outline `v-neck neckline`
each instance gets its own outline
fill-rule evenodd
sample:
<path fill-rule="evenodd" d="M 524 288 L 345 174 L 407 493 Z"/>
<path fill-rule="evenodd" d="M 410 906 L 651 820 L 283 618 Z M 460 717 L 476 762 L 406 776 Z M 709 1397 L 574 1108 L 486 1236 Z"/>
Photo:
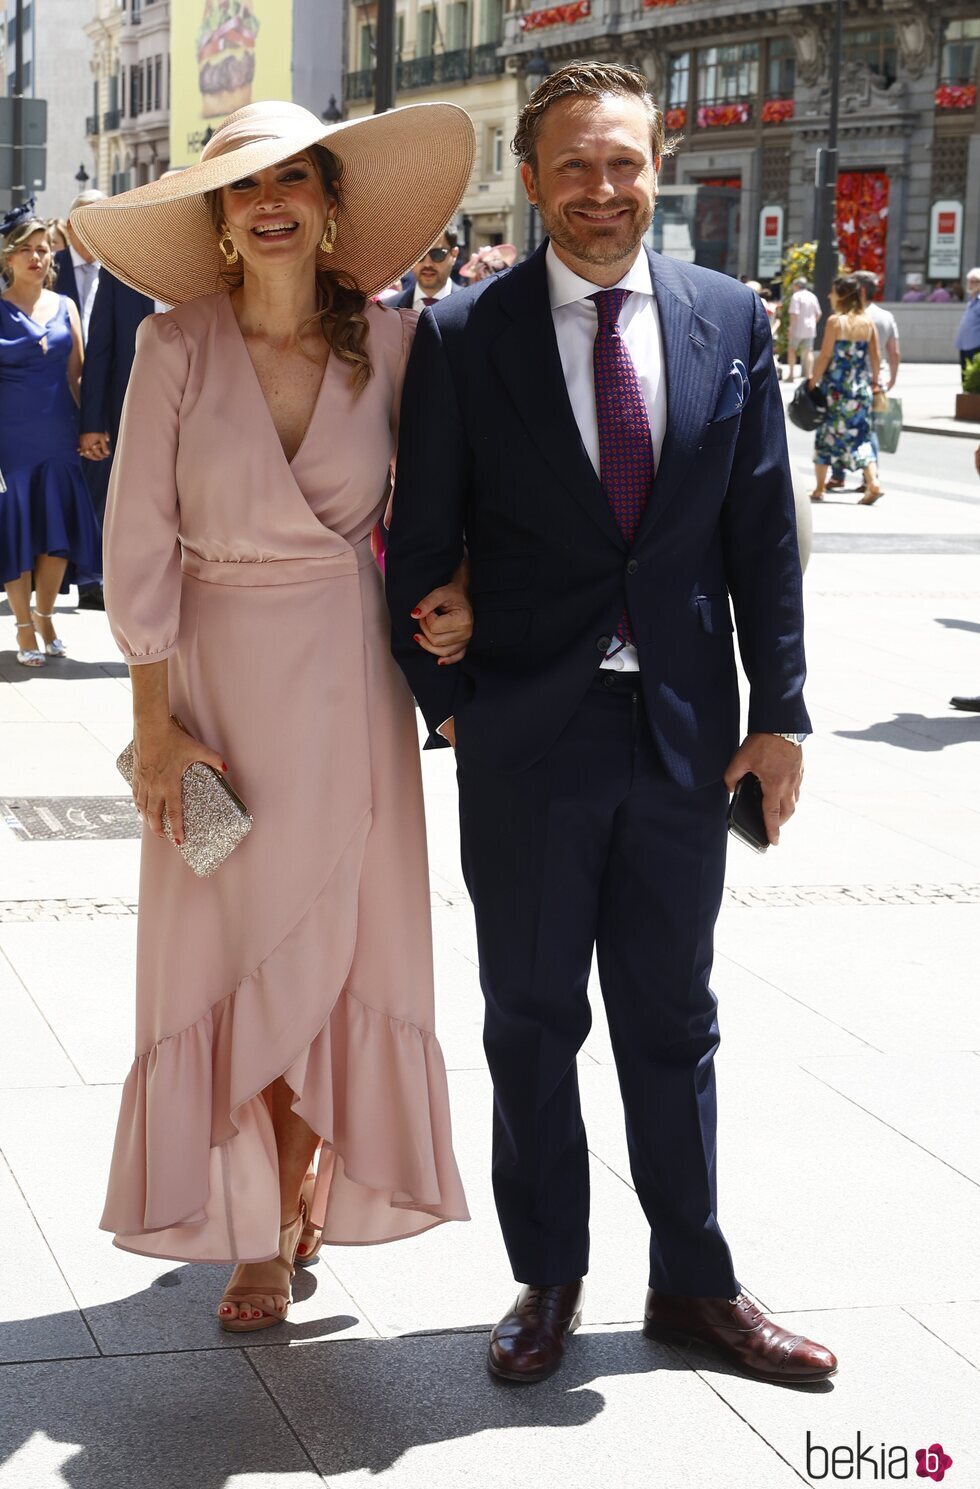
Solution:
<path fill-rule="evenodd" d="M 42 333 L 42 339 L 46 334 L 51 326 L 61 313 L 62 307 L 60 297 L 52 315 L 47 321 L 42 323 L 10 299 L 3 297 L 3 301 L 11 310 L 16 312 L 28 321 Z"/>
<path fill-rule="evenodd" d="M 265 412 L 275 442 L 290 473 L 294 473 L 294 467 L 304 450 L 317 417 L 325 386 L 333 359 L 329 353 L 322 374 L 308 422 L 293 457 L 288 457 L 277 428 L 267 399 L 265 395 L 229 294 L 224 292 L 221 298 L 227 302 L 226 310 L 232 321 L 234 332 L 250 372 L 258 398 Z"/>

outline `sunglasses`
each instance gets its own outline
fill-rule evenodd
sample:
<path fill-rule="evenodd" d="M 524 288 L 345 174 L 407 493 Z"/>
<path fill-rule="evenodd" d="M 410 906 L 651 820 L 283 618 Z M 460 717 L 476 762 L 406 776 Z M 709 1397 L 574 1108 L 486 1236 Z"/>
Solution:
<path fill-rule="evenodd" d="M 422 255 L 419 262 L 423 262 L 426 258 L 430 258 L 434 263 L 442 263 L 452 250 L 448 248 L 431 248 L 428 252 Z"/>

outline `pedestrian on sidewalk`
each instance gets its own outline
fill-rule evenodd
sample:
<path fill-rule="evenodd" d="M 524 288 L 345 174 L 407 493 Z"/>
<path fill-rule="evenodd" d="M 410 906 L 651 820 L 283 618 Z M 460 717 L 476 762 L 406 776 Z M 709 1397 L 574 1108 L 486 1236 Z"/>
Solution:
<path fill-rule="evenodd" d="M 980 354 L 980 265 L 969 271 L 966 281 L 968 301 L 958 328 L 955 341 L 955 346 L 960 358 L 961 369 L 965 371 L 966 365 L 972 358 Z"/>
<path fill-rule="evenodd" d="M 83 358 L 79 314 L 71 300 L 53 292 L 52 254 L 45 223 L 37 216 L 33 199 L 0 218 L 3 275 L 7 285 L 0 300 L 0 573 L 16 622 L 18 664 L 35 669 L 67 653 L 54 625 L 54 600 L 65 584 L 68 562 L 87 570 L 100 561 L 100 535 L 77 450 L 77 405 Z M 36 609 L 31 607 L 32 587 L 37 597 Z"/>
<path fill-rule="evenodd" d="M 452 1149 L 444 1062 L 434 1031 L 430 908 L 415 710 L 390 656 L 382 586 L 369 539 L 388 499 L 402 377 L 417 318 L 369 300 L 432 241 L 456 210 L 473 164 L 473 129 L 462 110 L 439 103 L 328 127 L 301 107 L 270 100 L 235 111 L 213 135 L 196 166 L 83 211 L 80 230 L 110 270 L 177 308 L 142 321 L 112 475 L 106 530 L 107 610 L 115 636 L 131 668 L 135 727 L 134 796 L 144 821 L 137 963 L 137 1057 L 125 1085 L 103 1223 L 124 1250 L 181 1260 L 239 1263 L 217 1311 L 222 1327 L 237 1332 L 266 1329 L 287 1316 L 294 1262 L 311 1260 L 321 1244 L 389 1242 L 468 1215 Z M 228 772 L 255 825 L 211 879 L 196 879 L 164 834 L 164 813 L 178 844 L 183 836 L 182 778 L 194 760 Z M 471 616 L 458 584 L 416 604 L 418 644 L 445 660 L 463 655 Z"/>
<path fill-rule="evenodd" d="M 420 312 L 423 308 L 464 287 L 453 280 L 452 276 L 459 254 L 457 234 L 450 228 L 446 228 L 412 268 L 413 282 L 388 302 L 397 308 L 410 308 Z"/>
<path fill-rule="evenodd" d="M 642 73 L 615 64 L 570 62 L 537 87 L 520 115 L 514 149 L 548 239 L 526 262 L 423 314 L 406 381 L 388 571 L 393 647 L 428 721 L 432 745 L 456 742 L 463 872 L 474 903 L 486 1010 L 485 1045 L 494 1084 L 493 1185 L 500 1223 L 521 1294 L 490 1336 L 489 1367 L 495 1376 L 527 1384 L 553 1373 L 579 1320 L 589 1249 L 589 1160 L 576 1080 L 576 1057 L 590 1030 L 587 984 L 595 948 L 626 1114 L 632 1173 L 651 1231 L 645 1332 L 656 1338 L 676 1331 L 709 1343 L 749 1374 L 785 1382 L 821 1380 L 837 1367 L 832 1353 L 767 1321 L 740 1287 L 717 1215 L 714 1056 L 720 1037 L 710 980 L 713 932 L 724 883 L 728 792 L 750 771 L 762 779 L 768 836 L 775 842 L 797 799 L 805 731 L 801 583 L 793 493 L 768 320 L 757 295 L 729 277 L 646 250 L 665 135 Z M 466 547 L 471 562 L 475 627 L 464 672 L 441 668 L 414 646 L 411 610 L 420 579 L 448 580 Z M 741 746 L 729 595 L 751 684 L 749 735 Z M 431 409 L 439 409 L 439 438 L 432 438 Z"/>
<path fill-rule="evenodd" d="M 875 301 L 874 297 L 878 287 L 877 277 L 872 271 L 863 270 L 855 272 L 852 276 L 859 285 L 862 307 L 870 318 L 877 334 L 880 358 L 888 363 L 887 383 L 883 366 L 879 371 L 879 380 L 882 391 L 893 392 L 901 363 L 899 333 L 897 323 L 893 314 Z M 840 490 L 845 488 L 845 473 L 842 465 L 835 463 L 826 484 L 826 490 Z M 876 462 L 879 458 L 879 453 L 874 408 L 872 404 L 871 425 L 871 439 Z"/>
<path fill-rule="evenodd" d="M 820 303 L 805 277 L 798 277 L 794 282 L 788 308 L 787 357 L 788 381 L 794 382 L 797 354 L 800 358 L 802 376 L 809 379 L 813 366 L 813 348 L 820 316 Z"/>
<path fill-rule="evenodd" d="M 865 491 L 858 504 L 870 505 L 882 497 L 871 423 L 874 393 L 879 391 L 880 357 L 876 330 L 862 302 L 860 287 L 853 275 L 843 275 L 834 280 L 831 293 L 832 314 L 828 317 L 822 347 L 808 384 L 809 388 L 821 383 L 827 403 L 816 431 L 814 461 L 817 482 L 810 499 L 815 503 L 824 500 L 828 472 L 833 465 L 842 470 L 862 470 Z"/>

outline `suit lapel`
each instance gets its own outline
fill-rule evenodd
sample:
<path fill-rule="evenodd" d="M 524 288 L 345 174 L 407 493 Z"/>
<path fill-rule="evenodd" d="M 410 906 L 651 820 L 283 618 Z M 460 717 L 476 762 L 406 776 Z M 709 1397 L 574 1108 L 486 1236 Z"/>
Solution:
<path fill-rule="evenodd" d="M 504 312 L 502 328 L 491 349 L 491 356 L 532 442 L 541 452 L 560 481 L 613 543 L 622 550 L 626 545 L 584 446 L 571 408 L 561 364 L 548 293 L 544 243 L 530 259 L 508 273 L 498 286 L 500 308 Z"/>
<path fill-rule="evenodd" d="M 719 329 L 695 313 L 696 290 L 677 263 L 647 250 L 660 322 L 667 390 L 667 425 L 666 434 L 649 501 L 637 537 L 637 543 L 654 527 L 673 497 L 682 490 L 689 479 L 696 452 L 718 397 L 723 370 L 719 368 Z"/>

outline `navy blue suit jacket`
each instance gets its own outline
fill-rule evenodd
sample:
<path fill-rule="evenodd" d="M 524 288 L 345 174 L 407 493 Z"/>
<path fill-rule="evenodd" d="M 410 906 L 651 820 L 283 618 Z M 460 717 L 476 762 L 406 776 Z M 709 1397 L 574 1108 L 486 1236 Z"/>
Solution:
<path fill-rule="evenodd" d="M 80 301 L 70 249 L 66 248 L 57 252 L 54 256 L 56 274 L 54 288 L 56 293 L 70 297 L 80 309 Z"/>
<path fill-rule="evenodd" d="M 543 245 L 529 261 L 423 312 L 406 374 L 392 524 L 386 566 L 394 654 L 407 676 L 437 745 L 439 723 L 455 715 L 458 748 L 503 769 L 521 769 L 541 758 L 556 740 L 589 688 L 627 600 L 640 658 L 645 708 L 663 763 L 677 783 L 694 788 L 719 780 L 739 742 L 739 706 L 730 600 L 733 604 L 742 661 L 750 683 L 748 731 L 809 730 L 802 692 L 805 674 L 800 565 L 784 421 L 767 318 L 756 294 L 727 276 L 649 253 L 667 377 L 667 431 L 650 498 L 633 546 L 627 547 L 581 440 L 565 387 L 550 307 Z M 422 595 L 451 576 L 467 549 L 476 627 L 463 665 L 441 667 L 414 643 L 411 609 Z"/>
<path fill-rule="evenodd" d="M 103 267 L 101 271 L 90 320 L 81 387 L 80 428 L 83 433 L 108 432 L 114 450 L 124 400 L 134 358 L 136 335 L 139 325 L 154 309 L 154 300 L 124 284 Z"/>

